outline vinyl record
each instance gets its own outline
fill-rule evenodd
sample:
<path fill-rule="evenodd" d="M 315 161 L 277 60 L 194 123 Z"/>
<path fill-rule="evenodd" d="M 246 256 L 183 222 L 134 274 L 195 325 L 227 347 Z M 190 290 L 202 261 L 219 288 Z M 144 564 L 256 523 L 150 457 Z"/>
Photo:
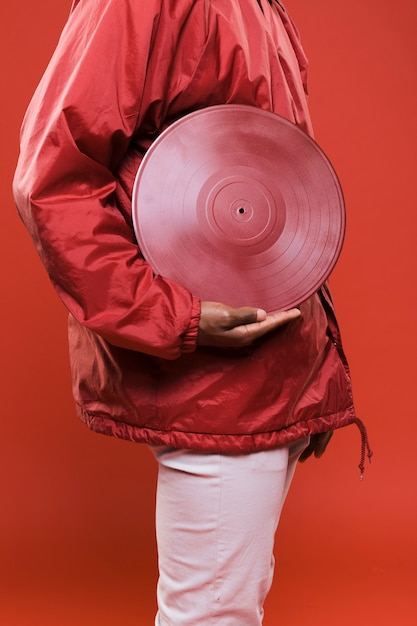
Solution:
<path fill-rule="evenodd" d="M 245 105 L 222 105 L 207 108 L 191 113 L 172 124 L 155 140 L 142 161 L 135 180 L 132 201 L 134 227 L 141 251 L 156 273 L 180 283 L 202 300 L 215 301 L 236 307 L 251 306 L 263 308 L 269 312 L 289 309 L 302 303 L 326 281 L 341 251 L 345 229 L 345 208 L 340 184 L 328 159 L 316 143 L 294 124 L 275 114 Z"/>

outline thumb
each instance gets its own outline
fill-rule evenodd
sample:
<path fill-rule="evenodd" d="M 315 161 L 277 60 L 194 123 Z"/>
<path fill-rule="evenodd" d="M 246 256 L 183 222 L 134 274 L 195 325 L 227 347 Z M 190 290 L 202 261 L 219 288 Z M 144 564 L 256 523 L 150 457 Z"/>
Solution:
<path fill-rule="evenodd" d="M 259 309 L 252 307 L 241 307 L 233 310 L 235 311 L 232 316 L 233 326 L 237 326 L 250 324 L 264 321 L 267 317 L 267 313 L 263 309 Z"/>

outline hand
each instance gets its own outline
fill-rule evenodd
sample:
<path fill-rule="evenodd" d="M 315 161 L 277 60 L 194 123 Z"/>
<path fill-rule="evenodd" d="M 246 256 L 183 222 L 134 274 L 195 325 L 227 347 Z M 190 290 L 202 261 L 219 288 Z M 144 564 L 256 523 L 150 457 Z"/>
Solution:
<path fill-rule="evenodd" d="M 321 457 L 325 451 L 330 440 L 333 434 L 333 430 L 328 432 L 311 435 L 309 444 L 303 452 L 299 458 L 299 462 L 303 462 L 309 458 L 313 453 L 316 458 Z"/>
<path fill-rule="evenodd" d="M 264 310 L 250 307 L 233 308 L 220 303 L 212 302 L 202 302 L 198 336 L 197 341 L 198 345 L 225 348 L 239 348 L 248 346 L 257 339 L 294 319 L 300 317 L 301 313 L 297 308 L 268 315 Z"/>

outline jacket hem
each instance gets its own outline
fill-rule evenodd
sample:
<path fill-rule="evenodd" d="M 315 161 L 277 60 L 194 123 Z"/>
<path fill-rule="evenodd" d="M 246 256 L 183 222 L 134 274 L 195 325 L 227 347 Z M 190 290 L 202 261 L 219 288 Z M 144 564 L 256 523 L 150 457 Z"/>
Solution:
<path fill-rule="evenodd" d="M 136 426 L 118 421 L 108 416 L 93 414 L 77 405 L 77 415 L 86 426 L 94 432 L 138 443 L 143 443 L 149 445 L 160 445 L 182 449 L 189 449 L 204 452 L 234 454 L 249 453 L 269 449 L 290 443 L 307 436 L 341 428 L 358 422 L 353 407 L 343 412 L 309 419 L 284 427 L 279 430 L 246 434 L 232 433 L 228 434 L 204 433 L 194 433 L 178 431 L 166 431 L 145 427 Z"/>

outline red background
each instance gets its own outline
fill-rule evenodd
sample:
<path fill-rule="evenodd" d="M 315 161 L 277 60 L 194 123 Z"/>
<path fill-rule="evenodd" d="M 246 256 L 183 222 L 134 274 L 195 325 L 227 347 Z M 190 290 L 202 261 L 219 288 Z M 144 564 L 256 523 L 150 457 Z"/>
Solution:
<path fill-rule="evenodd" d="M 266 607 L 265 626 L 396 624 L 402 626 L 415 625 L 417 614 L 417 519 L 415 446 L 417 431 L 414 392 L 417 386 L 415 297 L 416 233 L 416 49 L 417 3 L 413 0 L 353 0 L 343 3 L 320 0 L 288 0 L 288 6 L 300 29 L 310 61 L 310 100 L 317 141 L 329 156 L 339 175 L 347 201 L 348 223 L 346 243 L 331 282 L 353 376 L 358 415 L 366 422 L 375 455 L 362 483 L 359 479 L 360 435 L 354 426 L 336 433 L 324 458 L 299 467 L 278 534 L 276 579 Z M 120 624 L 124 626 L 153 623 L 156 566 L 153 525 L 155 467 L 146 448 L 92 434 L 74 416 L 66 348 L 66 313 L 51 288 L 27 234 L 16 215 L 11 194 L 11 181 L 18 151 L 18 131 L 27 104 L 51 54 L 69 10 L 70 0 L 2 1 L 0 6 L 2 99 L 1 103 L 1 303 L 0 572 L 0 622 L 8 626 Z"/>

